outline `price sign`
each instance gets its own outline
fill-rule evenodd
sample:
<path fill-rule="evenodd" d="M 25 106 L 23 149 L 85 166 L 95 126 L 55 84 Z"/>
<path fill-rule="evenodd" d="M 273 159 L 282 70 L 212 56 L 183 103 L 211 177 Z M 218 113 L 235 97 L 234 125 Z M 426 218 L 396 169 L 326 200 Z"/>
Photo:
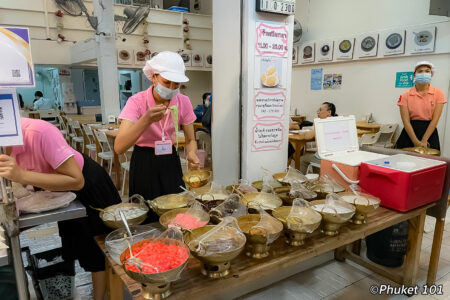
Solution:
<path fill-rule="evenodd" d="M 0 146 L 7 146 L 22 145 L 23 143 L 19 110 L 19 107 L 17 102 L 15 89 L 0 89 Z"/>
<path fill-rule="evenodd" d="M 275 13 L 280 14 L 291 15 L 295 14 L 295 6 L 296 0 L 256 0 L 256 11 L 261 12 Z"/>
<path fill-rule="evenodd" d="M 257 55 L 263 55 L 283 57 L 287 57 L 288 51 L 288 37 L 289 33 L 287 25 L 282 23 L 268 22 L 256 22 L 256 49 Z"/>

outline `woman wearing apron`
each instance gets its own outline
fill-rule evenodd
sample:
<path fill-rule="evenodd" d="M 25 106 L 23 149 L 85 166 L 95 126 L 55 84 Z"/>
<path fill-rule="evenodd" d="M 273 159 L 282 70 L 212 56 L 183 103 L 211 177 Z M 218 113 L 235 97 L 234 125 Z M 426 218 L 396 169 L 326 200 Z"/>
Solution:
<path fill-rule="evenodd" d="M 180 84 L 189 80 L 185 75 L 185 67 L 181 56 L 173 52 L 166 51 L 160 53 L 147 62 L 143 70 L 146 76 L 153 82 L 153 86 L 129 98 L 119 117 L 122 120 L 114 147 L 115 152 L 119 154 L 123 153 L 133 146 L 134 148 L 130 162 L 129 195 L 138 194 L 150 200 L 162 195 L 182 192 L 181 186 L 185 187 L 182 178 L 182 170 L 179 156 L 175 148 L 176 140 L 173 118 L 176 114 L 171 113 L 168 108 L 176 105 L 178 112 L 177 124 L 183 125 L 188 163 L 189 169 L 196 169 L 199 165 L 199 160 L 196 154 L 197 147 L 192 123 L 196 120 L 192 105 L 189 98 L 179 93 Z M 148 221 L 157 221 L 158 217 L 154 212 L 150 211 Z"/>
<path fill-rule="evenodd" d="M 58 223 L 62 244 L 63 259 L 67 261 L 78 259 L 80 264 L 85 270 L 92 273 L 94 299 L 103 299 L 106 287 L 104 256 L 92 237 L 96 235 L 103 234 L 109 231 L 99 217 L 99 212 L 90 208 L 95 207 L 102 208 L 122 202 L 118 192 L 106 171 L 99 165 L 87 156 L 76 151 L 69 146 L 60 132 L 55 126 L 45 121 L 25 118 L 21 118 L 24 146 L 6 147 L 6 155 L 0 155 L 0 176 L 23 185 L 32 185 L 39 188 L 52 191 L 72 191 L 77 195 L 77 199 L 86 207 L 87 217 L 59 222 Z"/>
<path fill-rule="evenodd" d="M 404 127 L 396 144 L 396 148 L 416 147 L 427 147 L 440 150 L 440 146 L 438 133 L 436 127 L 439 121 L 444 105 L 447 101 L 442 90 L 434 87 L 430 84 L 434 71 L 434 66 L 429 62 L 423 61 L 416 64 L 414 74 L 415 86 L 400 96 L 397 104 L 400 108 L 400 113 Z"/>

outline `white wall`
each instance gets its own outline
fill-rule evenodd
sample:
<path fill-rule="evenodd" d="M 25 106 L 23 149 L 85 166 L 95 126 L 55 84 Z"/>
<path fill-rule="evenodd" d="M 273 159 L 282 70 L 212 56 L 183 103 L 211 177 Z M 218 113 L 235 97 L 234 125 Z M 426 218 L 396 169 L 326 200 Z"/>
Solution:
<path fill-rule="evenodd" d="M 396 103 L 400 94 L 408 90 L 403 88 L 395 88 L 395 78 L 396 72 L 405 71 L 412 71 L 415 63 L 420 60 L 429 60 L 435 64 L 437 70 L 433 78 L 432 84 L 443 90 L 448 99 L 450 76 L 450 24 L 448 17 L 434 16 L 428 16 L 429 0 L 386 0 L 368 1 L 348 0 L 336 1 L 316 0 L 312 1 L 304 0 L 297 0 L 297 11 L 296 18 L 300 20 L 303 27 L 303 34 L 301 42 L 314 40 L 333 39 L 345 36 L 356 36 L 368 32 L 380 32 L 387 29 L 401 28 L 410 29 L 424 24 L 435 23 L 438 28 L 437 32 L 436 51 L 442 54 L 412 55 L 384 58 L 379 54 L 377 59 L 327 63 L 297 66 L 293 68 L 292 77 L 292 93 L 291 108 L 298 108 L 299 113 L 304 114 L 311 120 L 322 102 L 329 101 L 336 104 L 338 114 L 343 115 L 354 114 L 359 120 L 367 113 L 372 112 L 376 121 L 382 123 L 396 123 L 402 125 L 398 109 Z M 323 73 L 339 73 L 343 75 L 341 90 L 326 90 L 314 91 L 310 90 L 310 76 L 312 68 L 323 68 Z M 450 122 L 446 123 L 447 115 L 450 115 L 448 104 L 445 109 L 438 126 L 445 157 L 450 157 L 450 129 L 444 130 L 450 126 Z"/>
<path fill-rule="evenodd" d="M 189 97 L 194 108 L 198 105 L 202 103 L 202 97 L 203 93 L 208 92 L 212 92 L 212 76 L 211 72 L 205 71 L 187 71 L 186 76 L 191 80 L 184 84 L 187 88 L 181 91 L 185 95 Z"/>

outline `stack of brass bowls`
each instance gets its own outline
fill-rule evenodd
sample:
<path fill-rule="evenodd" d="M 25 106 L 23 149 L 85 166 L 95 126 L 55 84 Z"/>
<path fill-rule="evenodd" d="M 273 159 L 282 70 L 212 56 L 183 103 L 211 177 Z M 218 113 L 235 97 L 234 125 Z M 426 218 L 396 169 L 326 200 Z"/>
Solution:
<path fill-rule="evenodd" d="M 159 222 L 164 228 L 168 228 L 169 224 L 171 224 L 172 221 L 178 214 L 187 213 L 187 212 L 189 208 L 178 208 L 180 209 L 175 209 L 168 211 L 160 216 Z M 201 215 L 199 221 L 207 222 L 205 225 L 209 222 L 210 218 L 209 214 L 202 210 Z M 184 229 L 185 231 L 185 228 L 181 228 Z"/>
<path fill-rule="evenodd" d="M 211 177 L 211 172 L 207 170 L 192 170 L 183 175 L 182 179 L 189 188 L 197 188 L 201 187 L 205 185 L 210 181 Z"/>
<path fill-rule="evenodd" d="M 248 193 L 244 195 L 243 195 L 241 200 L 244 205 L 251 209 L 259 209 L 260 206 L 262 209 L 270 211 L 281 206 L 282 202 L 280 198 L 275 194 L 263 192 L 254 192 L 252 193 Z"/>
<path fill-rule="evenodd" d="M 248 215 L 241 216 L 237 218 L 239 226 L 242 231 L 246 236 L 247 240 L 247 244 L 246 255 L 250 257 L 259 259 L 269 256 L 270 241 L 275 241 L 283 229 L 282 223 L 278 221 L 276 228 L 270 232 L 265 231 L 263 228 L 253 227 L 259 223 L 261 218 L 259 214 L 246 214 Z"/>
<path fill-rule="evenodd" d="M 373 211 L 378 208 L 380 203 L 380 199 L 368 194 L 361 193 L 360 192 L 358 196 L 351 192 L 339 193 L 343 200 L 355 206 L 356 208 L 356 213 L 350 221 L 355 224 L 362 224 L 366 223 L 366 218 L 367 214 Z"/>
<path fill-rule="evenodd" d="M 147 274 L 139 272 L 135 272 L 130 270 L 126 268 L 126 257 L 129 256 L 129 248 L 126 248 L 120 256 L 120 261 L 124 267 L 125 273 L 129 276 L 134 280 L 142 284 L 142 291 L 141 295 L 146 299 L 164 299 L 171 295 L 170 286 L 171 282 L 177 280 L 180 273 L 186 265 L 188 260 L 181 265 L 175 268 L 165 272 Z M 153 239 L 147 239 L 136 243 L 131 246 L 132 250 L 142 246 L 153 241 Z M 172 243 L 176 243 L 177 245 L 185 248 L 189 251 L 187 246 L 180 241 L 171 239 L 167 239 Z"/>
<path fill-rule="evenodd" d="M 152 210 L 156 212 L 160 216 L 166 212 L 174 209 L 187 207 L 189 201 L 194 198 L 190 194 L 186 193 L 181 193 L 177 194 L 169 194 L 158 197 L 151 201 L 146 201 Z"/>
<path fill-rule="evenodd" d="M 236 248 L 227 250 L 223 252 L 213 254 L 205 256 L 200 253 L 196 252 L 196 249 L 191 249 L 191 253 L 198 259 L 203 263 L 201 273 L 207 277 L 216 279 L 221 278 L 227 276 L 230 272 L 231 261 L 241 253 L 244 248 L 245 244 L 245 239 L 242 241 L 237 243 Z M 190 232 L 186 233 L 185 238 L 185 242 L 188 246 L 194 240 L 198 238 L 214 228 L 214 225 L 208 225 L 203 227 L 195 229 Z M 229 230 L 235 230 L 237 236 L 239 232 L 238 229 L 232 227 L 228 227 Z"/>
<path fill-rule="evenodd" d="M 306 207 L 298 208 L 302 210 L 304 217 L 300 218 L 301 217 L 293 216 L 289 217 L 290 211 L 291 213 L 292 206 L 283 206 L 278 208 L 273 211 L 273 216 L 283 223 L 285 229 L 286 241 L 289 245 L 294 246 L 299 246 L 303 245 L 308 234 L 311 233 L 318 228 L 320 224 L 322 219 L 321 215 L 317 212 L 310 208 Z"/>
<path fill-rule="evenodd" d="M 416 153 L 432 155 L 436 156 L 440 156 L 440 151 L 436 149 L 431 148 L 419 147 L 410 147 L 401 149 L 402 150 L 412 152 L 416 152 Z"/>
<path fill-rule="evenodd" d="M 316 200 L 311 202 L 311 208 L 313 209 L 322 215 L 322 229 L 323 233 L 330 236 L 334 236 L 339 234 L 339 228 L 345 223 L 352 218 L 355 212 L 355 207 L 350 205 L 348 206 L 353 208 L 352 209 L 345 207 L 342 212 L 338 211 L 334 208 L 331 207 L 324 209 L 327 200 Z M 321 205 L 322 207 L 321 209 L 316 205 Z"/>

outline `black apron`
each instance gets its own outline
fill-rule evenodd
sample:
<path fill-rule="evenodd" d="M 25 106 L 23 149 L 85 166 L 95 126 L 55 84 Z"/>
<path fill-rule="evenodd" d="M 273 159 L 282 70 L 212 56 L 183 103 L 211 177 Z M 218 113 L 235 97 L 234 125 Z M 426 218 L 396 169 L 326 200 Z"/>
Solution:
<path fill-rule="evenodd" d="M 121 198 L 108 173 L 98 164 L 89 157 L 83 154 L 84 164 L 82 172 L 84 177 L 85 183 L 83 189 L 73 192 L 77 195 L 77 199 L 86 207 L 87 217 L 58 222 L 59 232 L 62 241 L 63 257 L 65 261 L 78 259 L 81 266 L 88 272 L 96 272 L 105 270 L 105 259 L 102 252 L 93 239 L 94 236 L 107 233 L 112 230 L 105 226 L 99 216 L 99 212 L 90 207 L 103 208 L 116 204 L 121 203 Z"/>
<path fill-rule="evenodd" d="M 411 124 L 415 134 L 419 141 L 421 140 L 427 129 L 431 121 L 421 120 L 410 120 Z M 396 143 L 396 148 L 400 149 L 408 147 L 414 147 L 414 145 L 407 133 L 405 129 L 403 129 Z M 440 145 L 438 132 L 436 128 L 431 135 L 428 140 L 429 148 L 440 150 Z"/>
<path fill-rule="evenodd" d="M 147 200 L 152 200 L 157 197 L 164 195 L 175 193 L 179 193 L 183 191 L 180 186 L 185 187 L 182 177 L 182 171 L 180 159 L 176 151 L 175 147 L 172 147 L 172 154 L 166 155 L 156 155 L 153 147 L 142 147 L 135 145 L 130 162 L 129 185 L 129 196 L 136 194 L 143 196 Z M 154 222 L 159 220 L 159 216 L 150 209 L 146 222 Z"/>

